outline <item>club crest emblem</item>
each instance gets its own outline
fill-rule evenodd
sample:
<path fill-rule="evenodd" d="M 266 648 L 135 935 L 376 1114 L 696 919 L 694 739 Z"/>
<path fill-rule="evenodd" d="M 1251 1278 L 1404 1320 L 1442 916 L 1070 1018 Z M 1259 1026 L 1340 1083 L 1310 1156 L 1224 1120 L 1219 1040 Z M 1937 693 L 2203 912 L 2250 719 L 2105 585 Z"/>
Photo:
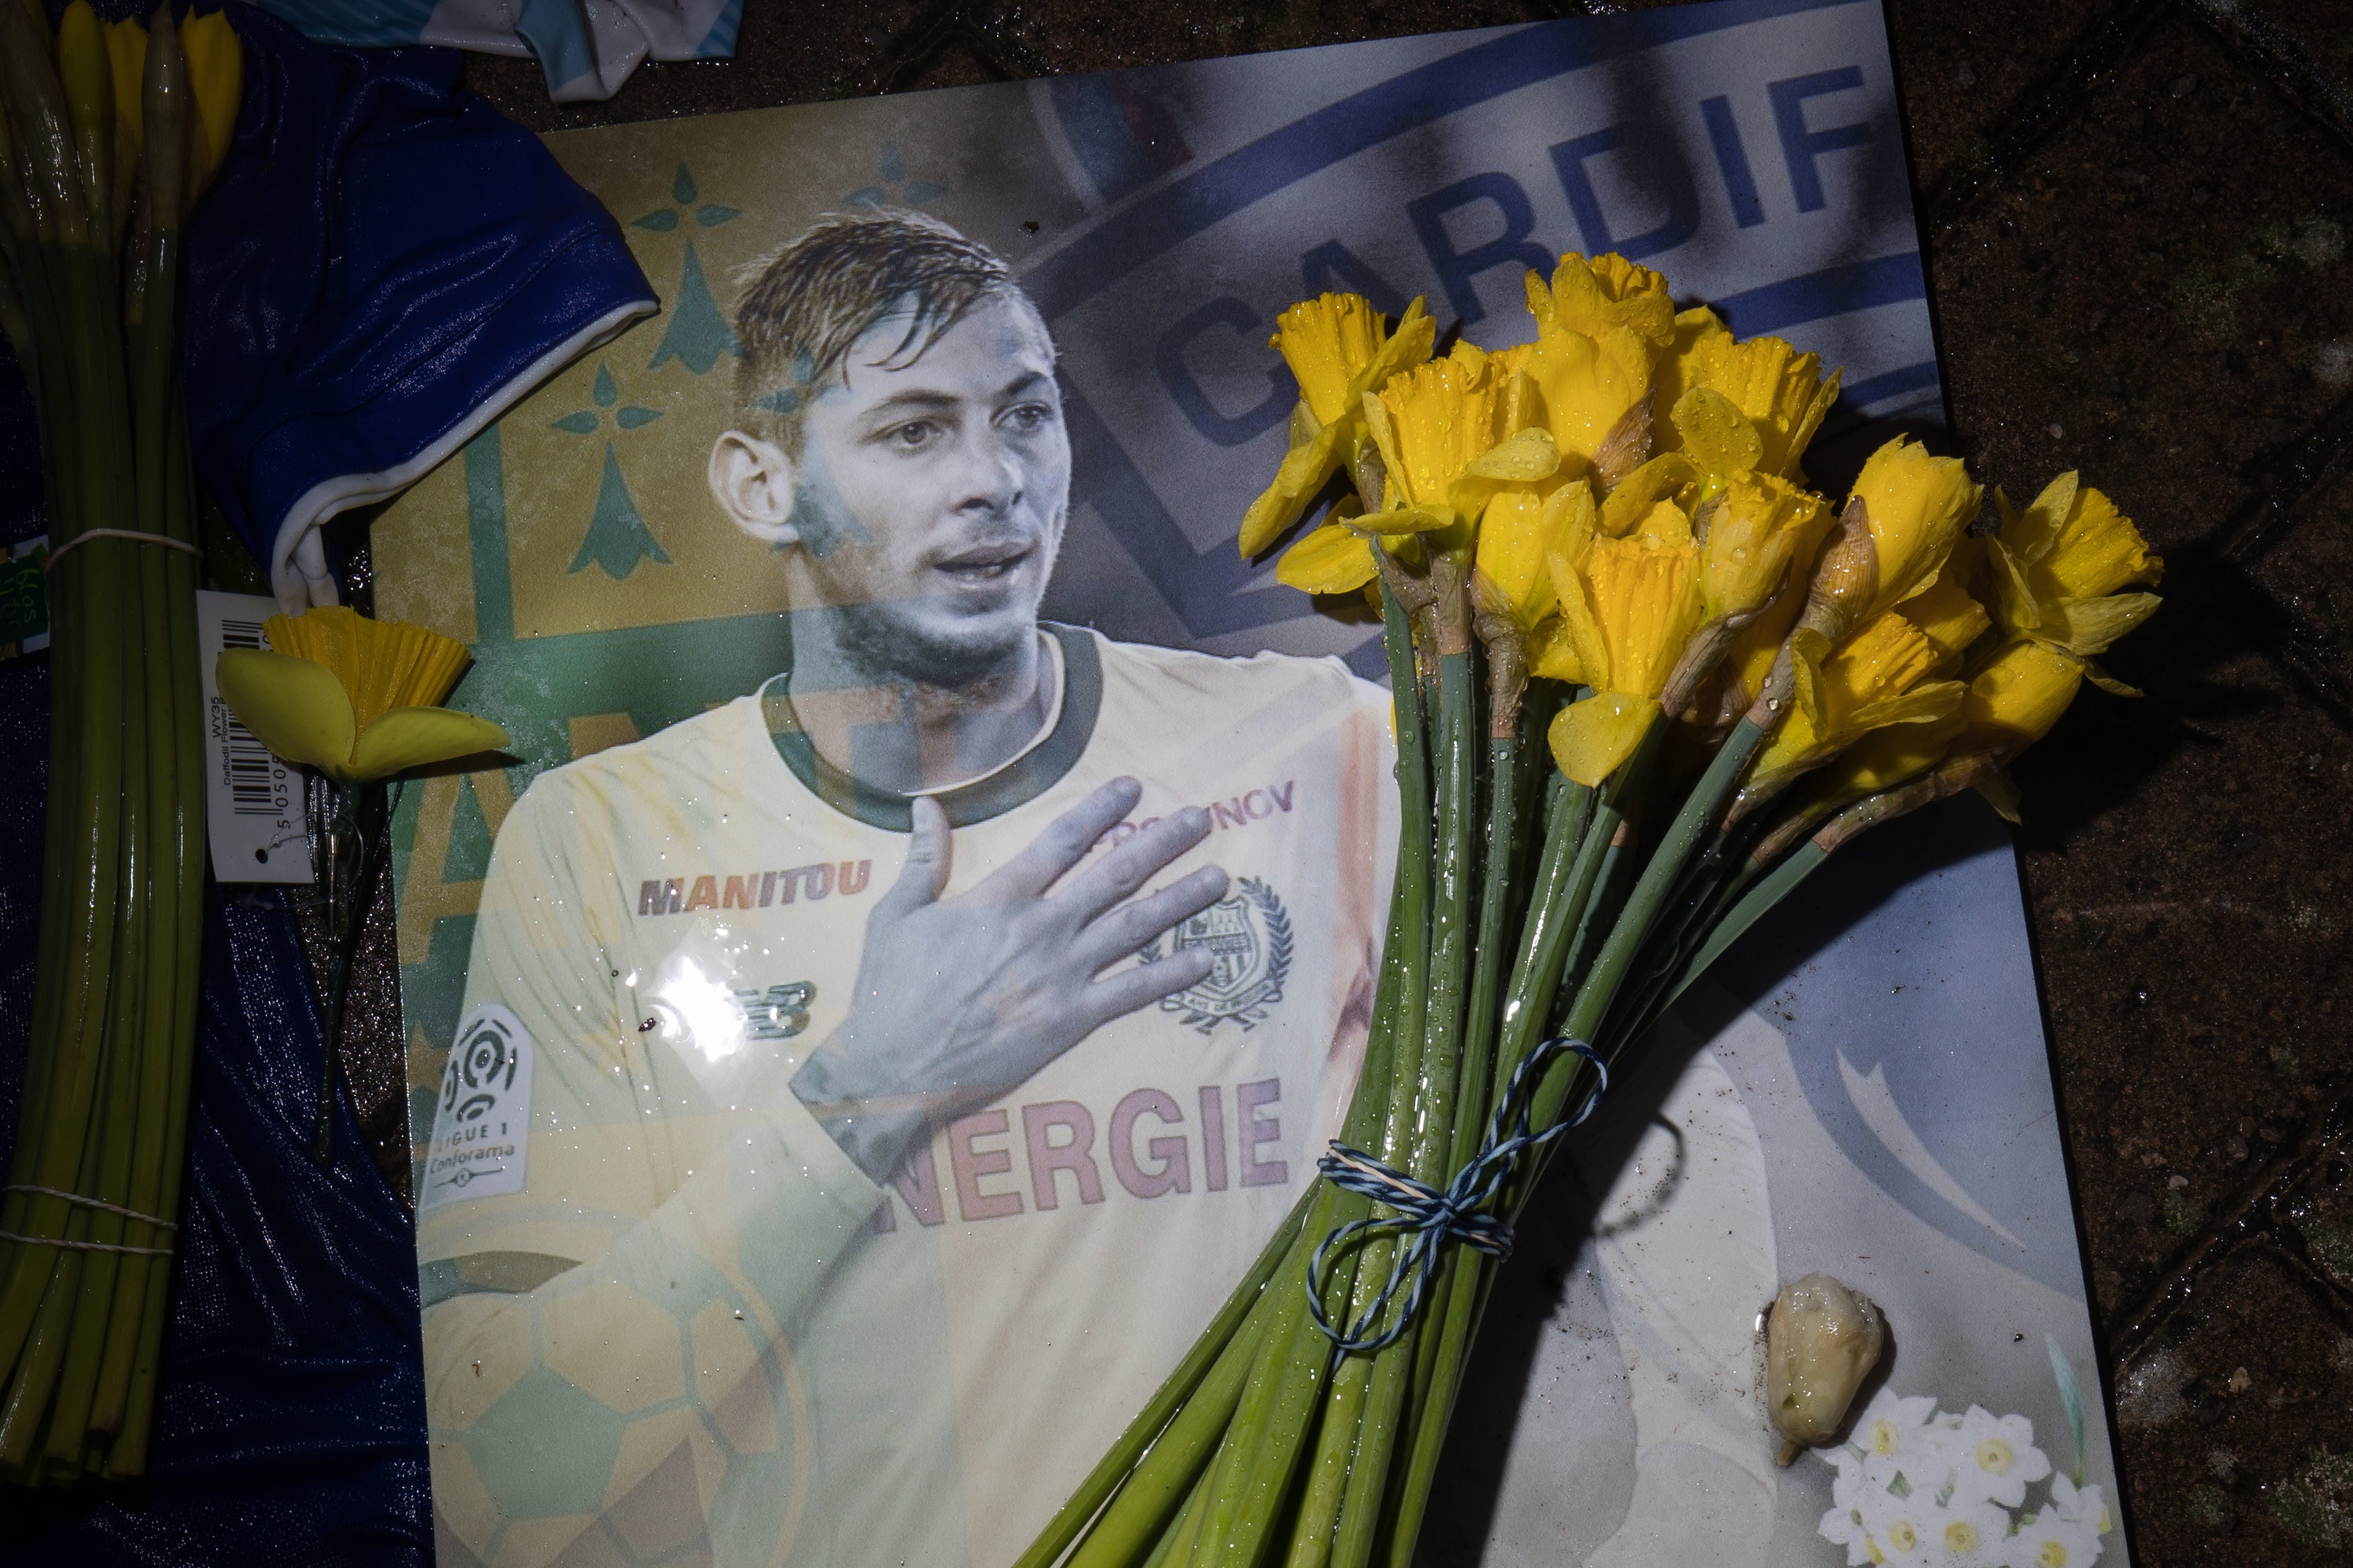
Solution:
<path fill-rule="evenodd" d="M 1161 1010 L 1180 1016 L 1180 1022 L 1206 1036 L 1229 1019 L 1248 1032 L 1267 1017 L 1272 1006 L 1282 1000 L 1293 954 L 1293 932 L 1282 901 L 1267 883 L 1254 877 L 1240 879 L 1228 897 L 1180 923 L 1166 942 L 1155 942 L 1141 954 L 1148 961 L 1189 949 L 1205 949 L 1215 961 L 1210 973 L 1196 985 L 1160 1000 Z"/>

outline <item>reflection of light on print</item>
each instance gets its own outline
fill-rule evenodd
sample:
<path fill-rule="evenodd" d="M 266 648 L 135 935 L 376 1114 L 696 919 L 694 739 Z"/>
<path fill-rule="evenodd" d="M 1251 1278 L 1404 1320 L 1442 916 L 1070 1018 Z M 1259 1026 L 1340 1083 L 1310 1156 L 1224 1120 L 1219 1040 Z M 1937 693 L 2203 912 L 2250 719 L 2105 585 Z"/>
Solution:
<path fill-rule="evenodd" d="M 1936 1194 L 2012 1247 L 2024 1250 L 2026 1245 L 1972 1197 L 1926 1147 L 1895 1102 L 1884 1080 L 1883 1064 L 1875 1064 L 1868 1076 L 1859 1073 L 1841 1051 L 1837 1060 L 1843 1083 L 1862 1121 L 1900 1164 Z"/>
<path fill-rule="evenodd" d="M 678 953 L 668 962 L 650 999 L 665 1041 L 684 1054 L 689 1047 L 703 1063 L 717 1064 L 741 1051 L 745 1042 L 744 1020 L 725 981 L 707 975 L 693 957 Z"/>

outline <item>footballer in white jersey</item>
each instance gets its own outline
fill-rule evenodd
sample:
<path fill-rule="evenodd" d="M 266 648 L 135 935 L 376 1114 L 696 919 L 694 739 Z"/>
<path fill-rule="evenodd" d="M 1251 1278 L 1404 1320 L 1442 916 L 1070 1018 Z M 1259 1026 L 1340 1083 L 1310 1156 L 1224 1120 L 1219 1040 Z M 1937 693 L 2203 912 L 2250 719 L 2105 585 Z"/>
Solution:
<path fill-rule="evenodd" d="M 777 255 L 741 306 L 740 423 L 713 447 L 712 489 L 735 523 L 773 543 L 793 607 L 793 667 L 734 702 L 539 776 L 499 832 L 418 1202 L 433 1476 L 443 1564 L 1006 1564 L 1018 1554 L 1185 1351 L 1308 1181 L 1354 1083 L 1368 1026 L 1396 833 L 1388 698 L 1332 659 L 1236 658 L 1124 644 L 1036 618 L 1066 517 L 1070 462 L 1045 326 L 995 256 L 928 219 L 886 213 L 828 220 Z"/>

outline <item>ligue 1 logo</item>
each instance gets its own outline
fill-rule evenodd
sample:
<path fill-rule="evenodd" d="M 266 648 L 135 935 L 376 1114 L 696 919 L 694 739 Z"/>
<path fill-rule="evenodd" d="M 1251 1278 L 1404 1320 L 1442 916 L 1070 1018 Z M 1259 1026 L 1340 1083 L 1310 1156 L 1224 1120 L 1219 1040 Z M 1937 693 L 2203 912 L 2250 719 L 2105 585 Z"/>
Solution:
<path fill-rule="evenodd" d="M 1168 956 L 1187 949 L 1201 949 L 1212 954 L 1214 967 L 1203 982 L 1160 1000 L 1162 1011 L 1181 1015 L 1181 1022 L 1207 1037 L 1229 1019 L 1249 1032 L 1281 1001 L 1293 954 L 1293 932 L 1281 900 L 1263 879 L 1244 877 L 1226 898 L 1181 922 L 1171 934 Z M 1164 955 L 1157 942 L 1142 952 L 1147 962 Z"/>
<path fill-rule="evenodd" d="M 479 1120 L 497 1105 L 501 1093 L 512 1088 L 519 1053 L 513 1047 L 511 1035 L 502 1019 L 479 1011 L 448 1058 L 441 1097 L 444 1110 L 455 1122 L 470 1122 Z"/>

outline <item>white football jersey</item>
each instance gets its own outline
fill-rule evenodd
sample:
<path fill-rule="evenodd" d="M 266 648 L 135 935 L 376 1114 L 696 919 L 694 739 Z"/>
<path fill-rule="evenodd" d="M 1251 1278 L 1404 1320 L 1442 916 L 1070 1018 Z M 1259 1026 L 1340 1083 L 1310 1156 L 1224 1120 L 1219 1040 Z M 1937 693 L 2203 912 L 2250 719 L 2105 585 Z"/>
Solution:
<path fill-rule="evenodd" d="M 1354 1086 L 1367 1028 L 1396 840 L 1389 697 L 1328 658 L 1207 657 L 1055 627 L 1061 694 L 1054 724 L 1011 764 L 940 797 L 953 825 L 951 899 L 1002 866 L 1097 785 L 1130 774 L 1144 795 L 1105 846 L 1186 805 L 1208 808 L 1214 831 L 1155 884 L 1213 863 L 1231 875 L 1229 896 L 1157 942 L 1208 949 L 1216 966 L 1199 985 L 1102 1026 L 1009 1095 L 944 1127 L 888 1183 L 870 1180 L 788 1091 L 791 1072 L 845 1017 L 871 910 L 904 863 L 909 802 L 855 783 L 818 756 L 778 695 L 784 684 L 541 775 L 513 808 L 497 839 L 418 1203 L 433 1473 L 445 1564 L 481 1563 L 1007 1564 L 1027 1545 L 1189 1345 L 1306 1184 Z"/>

